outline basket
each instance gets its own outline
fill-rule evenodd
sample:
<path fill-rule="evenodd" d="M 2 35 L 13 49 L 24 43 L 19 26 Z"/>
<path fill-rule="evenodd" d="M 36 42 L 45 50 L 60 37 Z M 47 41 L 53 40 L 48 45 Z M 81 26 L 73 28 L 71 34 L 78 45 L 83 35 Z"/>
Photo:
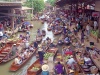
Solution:
<path fill-rule="evenodd" d="M 90 66 L 90 70 L 92 74 L 97 74 L 98 72 L 98 68 L 96 66 L 92 66 L 91 68 Z"/>

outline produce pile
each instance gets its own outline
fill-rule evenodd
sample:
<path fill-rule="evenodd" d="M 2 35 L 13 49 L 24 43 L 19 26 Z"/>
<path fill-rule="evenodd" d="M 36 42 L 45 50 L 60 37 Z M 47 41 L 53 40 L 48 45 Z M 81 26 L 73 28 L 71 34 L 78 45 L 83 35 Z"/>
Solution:
<path fill-rule="evenodd" d="M 91 33 L 95 36 L 99 35 L 98 34 L 98 30 L 91 30 Z"/>
<path fill-rule="evenodd" d="M 29 71 L 34 71 L 35 72 L 39 70 L 40 68 L 33 66 L 35 67 L 31 67 L 33 68 Z"/>
<path fill-rule="evenodd" d="M 70 55 L 68 55 L 64 57 L 65 61 L 67 61 L 70 57 Z"/>
<path fill-rule="evenodd" d="M 7 39 L 7 41 L 16 41 L 20 39 L 18 38 L 11 38 Z"/>
<path fill-rule="evenodd" d="M 54 53 L 50 53 L 48 52 L 44 54 L 44 59 L 48 59 L 50 57 L 54 55 Z"/>

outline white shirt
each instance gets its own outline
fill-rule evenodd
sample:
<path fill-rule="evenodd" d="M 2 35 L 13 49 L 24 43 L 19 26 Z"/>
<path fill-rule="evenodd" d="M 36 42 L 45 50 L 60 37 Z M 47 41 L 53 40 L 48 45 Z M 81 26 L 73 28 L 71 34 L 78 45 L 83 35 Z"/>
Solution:
<path fill-rule="evenodd" d="M 89 30 L 90 28 L 88 24 L 86 27 L 86 30 Z"/>
<path fill-rule="evenodd" d="M 94 26 L 98 26 L 97 21 L 94 21 Z"/>
<path fill-rule="evenodd" d="M 73 65 L 71 64 L 75 63 L 77 62 L 73 59 L 75 58 L 72 58 L 68 59 L 68 60 L 67 64 L 69 65 Z"/>
<path fill-rule="evenodd" d="M 3 32 L 1 30 L 0 32 L 0 36 L 3 36 Z"/>
<path fill-rule="evenodd" d="M 87 57 L 84 57 L 84 60 L 87 61 L 91 61 L 91 59 Z"/>
<path fill-rule="evenodd" d="M 19 61 L 21 61 L 17 58 L 15 58 L 15 64 L 19 64 Z"/>
<path fill-rule="evenodd" d="M 27 52 L 25 50 L 24 55 L 27 56 Z"/>

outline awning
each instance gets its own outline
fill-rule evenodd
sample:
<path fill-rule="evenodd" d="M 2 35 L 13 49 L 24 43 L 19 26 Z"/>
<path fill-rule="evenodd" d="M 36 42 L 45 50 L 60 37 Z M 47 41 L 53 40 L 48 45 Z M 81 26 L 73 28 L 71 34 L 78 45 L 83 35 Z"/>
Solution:
<path fill-rule="evenodd" d="M 25 10 L 32 10 L 34 8 L 25 7 L 21 7 L 23 8 L 16 8 L 14 9 Z"/>
<path fill-rule="evenodd" d="M 96 11 L 100 11 L 100 1 L 96 1 L 95 4 L 95 9 Z"/>
<path fill-rule="evenodd" d="M 21 17 L 25 17 L 25 16 L 17 14 L 7 13 L 2 13 L 0 12 L 1 15 L 10 16 Z"/>
<path fill-rule="evenodd" d="M 30 10 L 34 8 L 25 7 L 20 8 L 23 10 Z"/>

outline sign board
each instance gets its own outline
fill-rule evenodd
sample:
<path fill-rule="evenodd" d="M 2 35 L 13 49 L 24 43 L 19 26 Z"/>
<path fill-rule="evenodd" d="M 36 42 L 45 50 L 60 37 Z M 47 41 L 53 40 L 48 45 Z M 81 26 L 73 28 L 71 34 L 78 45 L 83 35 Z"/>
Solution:
<path fill-rule="evenodd" d="M 99 17 L 100 16 L 100 12 L 93 12 L 92 15 L 92 17 Z"/>

